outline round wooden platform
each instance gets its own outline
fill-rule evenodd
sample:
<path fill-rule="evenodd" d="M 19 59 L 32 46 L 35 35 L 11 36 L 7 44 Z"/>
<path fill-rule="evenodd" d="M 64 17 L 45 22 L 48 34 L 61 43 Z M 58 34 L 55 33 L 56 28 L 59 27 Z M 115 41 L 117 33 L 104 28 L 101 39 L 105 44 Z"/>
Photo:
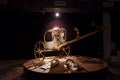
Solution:
<path fill-rule="evenodd" d="M 76 80 L 74 79 L 79 80 L 79 79 L 86 80 L 104 80 L 106 76 L 107 72 L 108 65 L 104 60 L 97 58 L 88 57 L 84 56 L 70 56 L 61 58 L 56 56 L 49 56 L 51 57 L 46 57 L 43 61 L 42 58 L 37 59 L 33 59 L 28 61 L 23 64 L 24 69 L 24 73 L 23 74 L 24 80 Z"/>

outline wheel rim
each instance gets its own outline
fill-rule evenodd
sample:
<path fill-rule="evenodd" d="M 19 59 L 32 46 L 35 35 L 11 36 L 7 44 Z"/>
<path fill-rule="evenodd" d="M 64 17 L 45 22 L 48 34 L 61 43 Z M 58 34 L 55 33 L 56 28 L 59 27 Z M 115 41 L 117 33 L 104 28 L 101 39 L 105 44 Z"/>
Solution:
<path fill-rule="evenodd" d="M 42 57 L 44 57 L 43 53 L 42 55 L 42 50 L 44 50 L 44 43 L 40 41 L 39 41 L 35 44 L 34 48 L 34 52 L 35 58 L 39 58 L 41 54 Z"/>
<path fill-rule="evenodd" d="M 66 56 L 69 56 L 70 52 L 70 45 L 69 44 L 65 46 L 62 48 L 62 54 L 66 54 Z"/>

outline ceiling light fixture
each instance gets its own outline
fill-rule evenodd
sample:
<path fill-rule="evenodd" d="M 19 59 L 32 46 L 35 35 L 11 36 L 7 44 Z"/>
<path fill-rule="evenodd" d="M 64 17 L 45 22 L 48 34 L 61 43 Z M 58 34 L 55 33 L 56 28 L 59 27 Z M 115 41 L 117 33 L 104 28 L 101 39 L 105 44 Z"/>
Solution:
<path fill-rule="evenodd" d="M 56 14 L 55 12 L 55 16 L 58 17 L 61 15 L 57 12 Z"/>

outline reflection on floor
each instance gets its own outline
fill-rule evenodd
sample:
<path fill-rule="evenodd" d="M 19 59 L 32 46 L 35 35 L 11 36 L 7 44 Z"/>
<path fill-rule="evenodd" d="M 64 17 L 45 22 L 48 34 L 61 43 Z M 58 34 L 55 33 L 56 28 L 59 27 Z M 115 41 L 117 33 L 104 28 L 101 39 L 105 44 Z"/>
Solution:
<path fill-rule="evenodd" d="M 22 66 L 24 62 L 28 61 L 29 59 L 24 60 L 26 59 L 22 60 L 0 60 L 0 80 L 22 80 L 21 75 L 22 77 L 23 70 L 23 66 Z M 120 62 L 112 62 L 109 64 L 108 75 L 106 80 L 120 80 Z"/>

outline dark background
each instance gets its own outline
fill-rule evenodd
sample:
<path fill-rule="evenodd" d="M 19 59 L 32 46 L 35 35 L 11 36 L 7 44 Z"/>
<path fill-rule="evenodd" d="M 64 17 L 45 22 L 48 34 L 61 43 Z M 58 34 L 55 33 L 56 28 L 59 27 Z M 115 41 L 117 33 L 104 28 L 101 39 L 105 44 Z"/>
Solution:
<path fill-rule="evenodd" d="M 23 2 L 20 3 L 16 1 L 17 4 L 14 4 L 14 1 L 9 4 L 8 6 L 7 4 L 0 5 L 0 29 L 0 59 L 23 59 L 34 58 L 34 51 L 33 49 L 36 42 L 40 40 L 42 41 L 46 25 L 48 24 L 48 22 L 54 19 L 54 13 L 50 13 L 48 12 L 44 14 L 40 12 L 35 12 L 20 10 L 24 8 L 23 5 L 20 4 Z M 74 27 L 78 27 L 80 31 L 80 34 L 83 35 L 92 31 L 96 30 L 96 27 L 92 26 L 91 23 L 91 22 L 95 21 L 96 25 L 101 26 L 102 24 L 102 15 L 104 11 L 103 11 L 99 10 L 101 11 L 97 13 L 61 13 L 60 21 L 61 20 L 65 22 L 67 26 L 66 26 L 68 34 L 67 33 L 68 40 L 73 39 L 74 37 L 71 31 L 72 31 Z M 71 45 L 71 54 L 74 55 L 82 55 L 95 57 L 99 57 L 103 56 L 103 49 L 102 32 L 100 32 L 96 34 L 84 39 L 72 44 Z M 120 32 L 119 28 L 120 24 L 120 18 L 119 3 L 117 2 L 116 1 L 114 7 L 107 9 L 111 16 L 111 26 L 112 24 L 111 34 L 112 42 L 117 44 L 115 45 L 116 50 L 120 50 Z M 104 10 L 104 8 L 97 6 L 96 10 L 97 9 L 103 8 L 101 9 Z M 31 4 L 28 5 L 32 5 L 32 2 Z M 86 5 L 85 5 L 86 7 L 88 6 Z"/>
<path fill-rule="evenodd" d="M 44 14 L 36 12 L 37 13 L 25 12 L 7 12 L 9 13 L 2 14 L 2 29 L 3 29 L 1 35 L 2 33 L 1 44 L 1 59 L 10 59 L 29 58 L 34 58 L 34 54 L 33 49 L 36 42 L 40 40 L 43 41 L 43 37 L 45 29 L 46 26 L 48 22 L 56 18 L 54 16 L 53 14 L 55 13 L 46 13 Z M 100 14 L 86 14 L 68 13 L 62 13 L 60 18 L 59 19 L 63 21 L 67 24 L 67 40 L 70 40 L 75 38 L 75 34 L 73 33 L 73 29 L 74 27 L 78 27 L 80 31 L 80 34 L 81 36 L 85 34 L 93 31 L 96 30 L 96 27 L 92 26 L 91 23 L 93 20 L 97 25 L 101 26 L 102 22 L 102 15 Z M 91 36 L 85 39 L 79 41 L 75 43 L 71 44 L 71 54 L 74 55 L 81 55 L 94 56 L 98 56 L 98 52 L 102 49 L 102 40 L 101 33 L 97 33 L 97 34 Z"/>

